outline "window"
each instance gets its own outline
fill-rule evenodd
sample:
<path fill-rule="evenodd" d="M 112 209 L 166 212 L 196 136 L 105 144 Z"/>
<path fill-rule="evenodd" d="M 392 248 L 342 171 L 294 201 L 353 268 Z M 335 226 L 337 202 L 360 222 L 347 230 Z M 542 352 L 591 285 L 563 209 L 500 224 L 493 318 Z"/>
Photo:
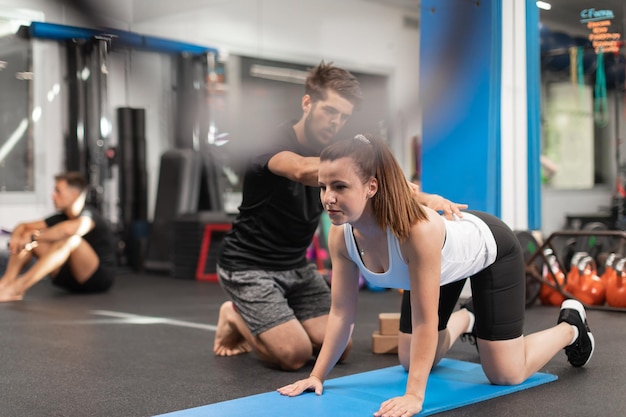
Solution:
<path fill-rule="evenodd" d="M 5 33 L 0 39 L 0 89 L 2 97 L 0 101 L 0 192 L 14 192 L 27 191 L 32 192 L 34 188 L 33 139 L 31 118 L 32 112 L 32 59 L 30 42 L 13 34 L 6 34 L 7 30 L 13 27 L 10 20 L 0 18 L 0 34 Z"/>
<path fill-rule="evenodd" d="M 542 155 L 543 181 L 547 186 L 557 189 L 589 189 L 599 185 L 612 187 L 617 178 L 623 177 L 624 152 L 621 148 L 620 140 L 624 133 L 624 82 L 626 67 L 625 49 L 623 45 L 624 9 L 622 0 L 577 1 L 553 0 L 551 10 L 542 10 L 540 14 L 542 113 Z"/>

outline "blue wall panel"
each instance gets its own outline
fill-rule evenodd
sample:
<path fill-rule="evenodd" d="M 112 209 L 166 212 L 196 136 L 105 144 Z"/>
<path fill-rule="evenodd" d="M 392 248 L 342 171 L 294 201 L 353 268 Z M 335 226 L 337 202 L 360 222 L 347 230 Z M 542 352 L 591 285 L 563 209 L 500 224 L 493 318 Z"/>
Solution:
<path fill-rule="evenodd" d="M 540 165 L 541 145 L 541 135 L 540 116 L 541 112 L 540 83 L 540 47 L 539 24 L 539 10 L 534 0 L 526 0 L 526 16 L 527 80 L 528 126 L 528 228 L 532 230 L 540 230 L 542 226 L 541 197 L 541 169 Z"/>
<path fill-rule="evenodd" d="M 500 0 L 486 1 L 444 0 L 421 0 L 420 86 L 420 98 L 423 110 L 422 187 L 424 191 L 437 193 L 455 201 L 469 204 L 471 209 L 483 210 L 500 216 L 500 61 L 501 17 Z"/>

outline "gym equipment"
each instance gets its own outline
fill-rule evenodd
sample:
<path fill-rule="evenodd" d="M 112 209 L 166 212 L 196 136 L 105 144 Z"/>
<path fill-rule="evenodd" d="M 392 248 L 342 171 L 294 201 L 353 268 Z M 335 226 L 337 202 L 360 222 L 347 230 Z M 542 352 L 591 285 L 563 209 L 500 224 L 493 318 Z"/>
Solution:
<path fill-rule="evenodd" d="M 617 267 L 617 263 L 620 259 L 616 253 L 609 254 L 604 262 L 604 270 L 600 277 L 606 284 L 610 277 L 617 274 L 616 267 Z"/>
<path fill-rule="evenodd" d="M 224 218 L 220 185 L 216 173 L 217 169 L 211 157 L 191 149 L 172 149 L 162 154 L 154 218 L 148 240 L 146 258 L 144 265 L 145 269 L 155 271 L 172 272 L 172 259 L 176 245 L 174 244 L 175 220 L 182 215 L 204 212 L 211 212 Z M 197 258 L 193 262 L 191 274 L 185 271 L 184 275 L 194 278 Z M 202 233 L 202 225 L 197 233 Z M 201 236 L 195 239 L 200 242 Z M 199 253 L 195 248 L 194 253 Z"/>
<path fill-rule="evenodd" d="M 121 264 L 130 265 L 137 271 L 143 269 L 143 255 L 149 230 L 147 222 L 148 203 L 147 199 L 148 187 L 148 177 L 146 165 L 145 110 L 127 107 L 119 107 L 117 111 L 119 167 L 119 214 L 118 231 L 120 235 L 124 250 Z"/>
<path fill-rule="evenodd" d="M 173 248 L 173 221 L 181 214 L 197 212 L 198 206 L 202 165 L 200 154 L 190 149 L 172 149 L 164 153 L 161 158 L 157 196 L 154 217 L 149 238 L 145 263 L 145 268 L 149 270 L 162 271 L 170 271 Z"/>
<path fill-rule="evenodd" d="M 542 67 L 547 70 L 556 72 L 568 70 L 570 65 L 570 57 L 569 52 L 571 47 L 576 46 L 574 39 L 566 33 L 557 31 L 553 32 L 544 27 L 546 29 L 540 31 L 540 42 Z"/>
<path fill-rule="evenodd" d="M 105 219 L 111 219 L 110 205 L 110 197 L 105 194 L 105 183 L 111 176 L 105 153 L 109 146 L 110 134 L 110 117 L 108 117 L 107 60 L 110 44 L 110 37 L 94 37 L 86 39 L 66 39 L 66 60 L 68 72 L 68 127 L 65 142 L 66 159 L 65 164 L 66 170 L 75 170 L 84 174 L 89 184 L 87 202 L 98 209 Z M 81 76 L 87 69 L 90 76 L 85 79 Z"/>
<path fill-rule="evenodd" d="M 256 417 L 299 416 L 334 417 L 371 416 L 379 407 L 383 400 L 404 394 L 406 387 L 407 373 L 400 365 L 328 380 L 324 383 L 324 392 L 320 397 L 314 393 L 305 393 L 296 397 L 285 397 L 275 391 L 168 413 L 155 417 L 199 417 L 203 416 Z M 490 384 L 479 364 L 444 358 L 431 372 L 428 379 L 423 407 L 418 416 L 427 416 L 531 388 L 557 380 L 557 376 L 544 373 L 536 373 L 519 385 L 511 386 L 494 385 Z"/>
<path fill-rule="evenodd" d="M 570 268 L 566 276 L 566 284 L 565 289 L 571 292 L 571 289 L 574 288 L 574 285 L 578 285 L 582 271 L 580 269 L 580 263 L 582 259 L 590 255 L 586 252 L 577 252 L 573 254 L 570 263 Z"/>
<path fill-rule="evenodd" d="M 610 53 L 604 55 L 605 76 L 607 88 L 612 89 L 619 88 L 623 88 L 626 76 L 626 57 L 623 55 Z"/>
<path fill-rule="evenodd" d="M 108 115 L 107 60 L 110 49 L 129 48 L 175 54 L 178 59 L 175 132 L 175 146 L 199 150 L 198 137 L 207 138 L 213 116 L 207 110 L 206 76 L 208 67 L 217 60 L 218 49 L 108 28 L 95 29 L 32 21 L 29 27 L 24 26 L 19 32 L 21 36 L 65 42 L 66 48 L 68 96 L 69 105 L 66 144 L 66 169 L 84 173 L 90 185 L 88 201 L 102 212 L 104 218 L 113 222 L 118 220 L 114 213 L 118 208 L 116 196 L 106 189 L 115 172 L 111 167 L 115 150 L 108 142 L 112 124 Z M 146 238 L 149 228 L 146 220 L 147 200 L 144 193 L 147 186 L 147 175 L 145 171 L 145 140 L 127 142 L 129 131 L 143 135 L 145 116 L 123 107 L 119 112 L 121 170 L 124 175 L 119 179 L 121 192 L 119 209 L 122 263 L 133 263 L 136 269 L 141 269 Z M 154 226 L 148 242 L 146 266 L 154 270 L 169 270 L 171 230 L 168 226 L 174 215 L 181 212 L 171 208 L 181 203 L 179 189 L 164 187 L 170 190 L 169 196 L 161 193 L 161 202 L 157 201 Z M 222 194 L 211 184 L 201 189 L 200 202 L 206 194 L 212 210 L 220 210 Z M 215 170 L 215 165 L 209 156 L 203 156 L 202 170 Z M 135 127 L 128 128 L 128 119 L 133 119 Z M 162 209 L 169 204 L 163 199 L 172 199 L 171 207 Z M 169 160 L 170 168 L 176 168 L 176 162 Z M 175 183 L 182 171 L 174 172 Z M 179 184 L 187 191 L 186 180 Z M 128 112 L 134 113 L 127 117 Z"/>
<path fill-rule="evenodd" d="M 8 263 L 9 255 L 9 251 L 4 249 L 0 249 L 0 274 L 3 274 L 6 269 Z"/>
<path fill-rule="evenodd" d="M 184 148 L 199 149 L 201 140 L 207 138 L 209 129 L 208 90 L 206 85 L 207 79 L 207 60 L 205 55 L 197 55 L 181 54 L 176 56 L 176 95 L 174 135 L 175 147 Z"/>
<path fill-rule="evenodd" d="M 549 266 L 544 267 L 543 278 L 552 284 L 552 286 L 540 283 L 541 287 L 540 294 L 539 296 L 542 304 L 556 306 L 560 306 L 565 299 L 562 293 L 553 288 L 555 287 L 564 288 L 565 284 L 565 274 L 560 270 L 556 254 L 553 253 L 551 249 L 548 248 L 543 251 Z M 534 278 L 531 274 L 530 278 Z"/>
<path fill-rule="evenodd" d="M 87 28 L 44 22 L 32 22 L 28 28 L 28 37 L 37 38 L 59 40 L 85 40 L 97 38 L 109 39 L 114 47 L 130 48 L 146 50 L 155 52 L 196 54 L 218 53 L 217 49 L 178 41 L 109 28 L 95 29 Z"/>
<path fill-rule="evenodd" d="M 596 62 L 596 55 L 591 42 L 587 37 L 574 37 L 573 40 L 576 46 L 578 46 L 579 54 L 582 54 L 579 61 L 582 67 L 581 69 L 584 75 L 590 73 L 595 70 Z"/>
<path fill-rule="evenodd" d="M 232 219 L 224 214 L 214 214 L 209 218 L 203 219 L 204 227 L 198 229 L 203 230 L 202 240 L 197 260 L 195 272 L 195 279 L 202 281 L 206 280 L 216 282 L 218 281 L 216 269 L 217 269 L 217 255 L 223 239 L 227 231 L 231 229 Z"/>
<path fill-rule="evenodd" d="M 576 299 L 585 305 L 586 309 L 591 309 L 626 312 L 626 308 L 598 304 L 604 283 L 597 275 L 593 267 L 593 259 L 590 255 L 575 254 L 579 260 L 576 264 L 582 267 L 577 268 L 578 272 L 570 271 L 573 275 L 577 274 L 579 278 L 566 276 L 566 286 L 559 285 L 555 276 L 558 271 L 554 270 L 546 256 L 546 249 L 550 249 L 556 255 L 554 243 L 564 238 L 567 239 L 588 238 L 592 236 L 599 238 L 620 241 L 615 246 L 622 249 L 626 240 L 626 232 L 619 230 L 592 231 L 586 230 L 566 230 L 552 233 L 535 253 L 526 262 L 527 266 L 536 261 L 537 256 L 542 258 L 548 270 L 546 274 L 538 274 L 532 268 L 528 268 L 529 273 L 537 280 L 560 293 L 565 297 Z M 555 259 L 560 271 L 566 270 L 561 259 L 557 255 Z M 546 279 L 547 274 L 551 274 L 553 279 Z M 575 290 L 576 286 L 580 288 Z"/>
<path fill-rule="evenodd" d="M 606 300 L 608 305 L 612 307 L 626 308 L 626 272 L 624 269 L 626 265 L 626 258 L 621 258 L 615 263 L 610 272 L 608 272 L 603 276 L 606 286 Z"/>
<path fill-rule="evenodd" d="M 527 262 L 531 255 L 537 251 L 540 245 L 530 231 L 516 231 L 515 234 L 522 248 L 526 265 L 526 307 L 533 305 L 536 301 L 541 291 L 541 284 L 534 279 L 532 273 L 541 274 L 543 269 L 543 261 L 541 258 L 537 258 L 530 264 Z"/>
<path fill-rule="evenodd" d="M 319 231 L 314 234 L 311 244 L 307 250 L 306 258 L 310 262 L 316 264 L 317 269 L 319 273 L 326 277 L 330 281 L 330 259 L 327 248 L 322 246 L 320 233 Z"/>
<path fill-rule="evenodd" d="M 597 234 L 594 232 L 602 232 L 610 229 L 606 223 L 593 221 L 584 225 L 581 230 L 589 233 L 579 237 L 576 239 L 575 250 L 577 252 L 585 252 L 592 256 L 596 262 L 596 265 L 602 266 L 599 273 L 602 273 L 604 266 L 604 261 L 606 258 L 607 254 L 613 252 L 615 249 L 615 245 L 611 237 Z M 600 260 L 602 256 L 604 259 Z"/>
<path fill-rule="evenodd" d="M 572 266 L 573 271 L 572 275 L 568 274 L 567 279 L 566 290 L 572 293 L 577 299 L 586 304 L 595 305 L 604 305 L 606 298 L 606 289 L 604 283 L 597 274 L 597 268 L 594 260 L 591 256 L 587 255 L 581 257 L 576 264 Z"/>

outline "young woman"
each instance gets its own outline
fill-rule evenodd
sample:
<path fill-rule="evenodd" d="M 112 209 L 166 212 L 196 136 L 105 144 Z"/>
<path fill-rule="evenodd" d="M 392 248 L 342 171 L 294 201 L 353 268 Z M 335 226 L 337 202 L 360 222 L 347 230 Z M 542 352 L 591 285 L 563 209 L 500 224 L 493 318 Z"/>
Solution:
<path fill-rule="evenodd" d="M 320 396 L 323 382 L 345 349 L 355 322 L 360 273 L 375 286 L 407 289 L 403 306 L 398 352 L 401 364 L 409 371 L 405 394 L 385 401 L 374 415 L 378 417 L 410 417 L 422 410 L 428 374 L 460 335 L 466 332 L 475 333 L 483 370 L 492 384 L 513 385 L 521 383 L 540 369 L 564 347 L 570 364 L 577 367 L 585 365 L 593 354 L 594 340 L 588 327 L 584 307 L 577 300 L 566 300 L 562 305 L 557 326 L 523 337 L 523 324 L 525 304 L 525 277 L 523 255 L 515 235 L 503 222 L 486 213 L 466 211 L 460 219 L 449 221 L 435 211 L 418 204 L 413 197 L 399 165 L 384 142 L 372 136 L 357 135 L 354 139 L 339 141 L 322 151 L 319 175 L 322 202 L 332 222 L 329 244 L 333 268 L 332 301 L 327 330 L 321 350 L 310 376 L 278 390 L 282 395 L 295 396 L 306 390 L 313 390 Z M 471 279 L 473 308 L 453 312 L 466 277 Z"/>

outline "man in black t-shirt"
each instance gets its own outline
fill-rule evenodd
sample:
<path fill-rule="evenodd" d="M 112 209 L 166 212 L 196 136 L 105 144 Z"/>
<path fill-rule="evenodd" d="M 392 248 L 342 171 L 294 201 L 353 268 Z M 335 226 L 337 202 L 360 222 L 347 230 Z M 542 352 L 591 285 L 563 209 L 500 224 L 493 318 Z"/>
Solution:
<path fill-rule="evenodd" d="M 301 101 L 302 115 L 298 121 L 284 124 L 269 138 L 262 138 L 267 147 L 251 160 L 244 177 L 242 202 L 231 230 L 226 234 L 218 259 L 217 270 L 220 284 L 231 300 L 221 305 L 213 350 L 218 356 L 231 356 L 255 351 L 266 364 L 285 370 L 296 370 L 302 367 L 322 345 L 330 306 L 330 293 L 328 284 L 313 266 L 307 263 L 306 250 L 311 243 L 323 209 L 320 198 L 318 184 L 319 157 L 321 150 L 331 143 L 361 100 L 361 91 L 358 81 L 348 71 L 323 62 L 309 72 L 305 85 L 305 94 Z M 424 204 L 443 211 L 448 215 L 459 214 L 462 207 L 438 196 L 419 193 L 416 197 Z"/>
<path fill-rule="evenodd" d="M 19 224 L 14 230 L 9 241 L 10 258 L 4 274 L 0 280 L 0 301 L 12 301 L 21 300 L 27 290 L 46 276 L 50 275 L 54 284 L 71 292 L 78 293 L 106 292 L 113 284 L 116 266 L 114 237 L 108 225 L 95 209 L 85 205 L 87 182 L 83 175 L 77 172 L 69 172 L 55 176 L 53 201 L 58 213 L 42 220 Z M 24 270 L 34 257 L 37 261 L 28 269 Z"/>

